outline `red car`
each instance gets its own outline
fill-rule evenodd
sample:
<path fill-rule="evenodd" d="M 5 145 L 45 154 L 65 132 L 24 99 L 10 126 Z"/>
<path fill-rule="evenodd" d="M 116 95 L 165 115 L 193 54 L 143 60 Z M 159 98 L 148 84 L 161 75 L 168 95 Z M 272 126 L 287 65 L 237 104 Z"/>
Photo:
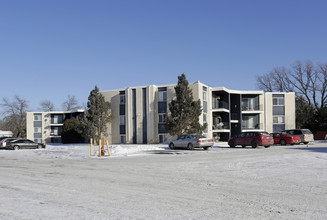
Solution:
<path fill-rule="evenodd" d="M 228 142 L 229 146 L 233 148 L 238 145 L 240 145 L 243 147 L 248 146 L 252 146 L 252 148 L 256 148 L 258 146 L 270 147 L 270 145 L 274 144 L 274 140 L 272 136 L 269 133 L 265 132 L 242 132 L 242 133 L 236 136 L 229 139 Z"/>
<path fill-rule="evenodd" d="M 287 133 L 281 132 L 270 133 L 272 134 L 274 140 L 274 144 L 279 144 L 284 145 L 289 144 L 293 145 L 296 144 L 300 144 L 301 142 L 301 140 L 299 136 L 293 135 Z"/>

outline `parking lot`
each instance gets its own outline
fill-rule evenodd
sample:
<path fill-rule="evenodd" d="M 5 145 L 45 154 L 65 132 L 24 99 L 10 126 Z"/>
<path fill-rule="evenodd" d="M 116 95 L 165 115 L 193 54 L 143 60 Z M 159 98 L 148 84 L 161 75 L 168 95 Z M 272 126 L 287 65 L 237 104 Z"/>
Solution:
<path fill-rule="evenodd" d="M 10 151 L 0 150 L 0 219 L 7 219 L 278 219 L 327 219 L 326 207 L 327 203 L 327 143 L 315 143 L 314 145 L 274 146 L 267 148 L 230 148 L 225 144 L 218 144 L 207 151 L 169 150 L 167 146 L 154 145 L 134 146 L 112 146 L 111 157 L 98 157 L 95 150 L 94 156 L 90 156 L 89 146 L 61 145 L 49 146 L 45 149 Z"/>

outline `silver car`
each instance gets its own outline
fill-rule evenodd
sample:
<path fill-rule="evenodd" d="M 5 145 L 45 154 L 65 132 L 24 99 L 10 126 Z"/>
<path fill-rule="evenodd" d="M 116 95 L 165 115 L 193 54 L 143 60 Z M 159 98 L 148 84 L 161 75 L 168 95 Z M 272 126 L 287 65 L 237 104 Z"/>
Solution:
<path fill-rule="evenodd" d="M 39 143 L 37 143 L 28 139 L 18 139 L 14 140 L 7 142 L 6 149 L 16 150 L 23 149 L 40 149 L 45 148 L 45 144 Z"/>
<path fill-rule="evenodd" d="M 193 150 L 195 148 L 202 148 L 205 150 L 206 150 L 214 145 L 214 143 L 213 139 L 209 138 L 207 138 L 204 136 L 200 134 L 183 134 L 185 135 L 180 135 L 177 139 L 170 142 L 169 145 L 170 149 L 179 148 L 185 148 L 189 150 Z"/>
<path fill-rule="evenodd" d="M 10 137 L 5 137 L 7 138 L 3 138 L 1 141 L 0 139 L 0 148 L 6 148 L 7 142 L 9 142 L 13 140 L 16 140 L 17 138 Z"/>

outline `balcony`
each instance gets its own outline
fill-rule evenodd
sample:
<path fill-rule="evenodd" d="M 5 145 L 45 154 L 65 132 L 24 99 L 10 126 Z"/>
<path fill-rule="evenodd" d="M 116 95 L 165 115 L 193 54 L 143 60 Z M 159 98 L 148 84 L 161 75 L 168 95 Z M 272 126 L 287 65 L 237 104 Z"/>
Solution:
<path fill-rule="evenodd" d="M 217 124 L 213 124 L 213 130 L 227 130 L 225 129 L 229 130 L 230 128 L 229 123 L 227 122 L 221 122 Z"/>
<path fill-rule="evenodd" d="M 212 109 L 225 109 L 229 110 L 229 106 L 227 102 L 223 101 L 218 101 L 220 102 L 213 102 L 212 105 Z"/>
<path fill-rule="evenodd" d="M 61 133 L 55 132 L 51 132 L 50 135 L 50 137 L 61 137 Z"/>
<path fill-rule="evenodd" d="M 64 121 L 63 123 L 63 120 L 51 120 L 50 124 L 53 125 L 63 125 Z"/>
<path fill-rule="evenodd" d="M 263 105 L 242 105 L 242 110 L 243 114 L 245 112 L 251 112 L 251 113 L 255 112 L 259 112 L 263 111 Z"/>
<path fill-rule="evenodd" d="M 246 123 L 248 122 L 244 121 L 242 123 L 242 130 L 262 130 L 263 128 L 263 123 L 259 123 L 255 124 L 251 123 Z"/>

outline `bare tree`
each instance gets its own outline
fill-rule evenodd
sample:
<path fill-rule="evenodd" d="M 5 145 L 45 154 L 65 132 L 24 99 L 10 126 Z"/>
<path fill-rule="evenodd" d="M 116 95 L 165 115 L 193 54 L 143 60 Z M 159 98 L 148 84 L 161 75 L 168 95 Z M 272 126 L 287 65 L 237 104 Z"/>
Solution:
<path fill-rule="evenodd" d="M 72 96 L 68 95 L 67 100 L 63 102 L 62 106 L 63 108 L 63 110 L 68 111 L 73 111 L 81 108 L 81 106 L 79 105 L 77 100 L 75 96 Z"/>
<path fill-rule="evenodd" d="M 28 101 L 16 95 L 13 101 L 8 100 L 7 98 L 3 98 L 1 105 L 3 109 L 2 115 L 4 116 L 3 121 L 3 125 L 6 129 L 7 130 L 11 130 L 16 137 L 25 137 L 26 133 L 26 113 L 29 106 L 28 105 Z"/>
<path fill-rule="evenodd" d="M 261 75 L 256 76 L 257 86 L 258 89 L 263 90 L 267 92 L 272 92 L 274 90 L 273 87 L 273 73 L 271 72 L 267 74 L 266 74 L 259 76 Z"/>
<path fill-rule="evenodd" d="M 311 123 L 311 128 L 314 129 L 320 126 L 322 122 L 327 120 L 327 118 L 322 120 L 320 119 L 309 117 L 309 115 L 323 115 L 327 108 L 327 63 L 322 63 L 315 65 L 310 61 L 303 62 L 301 61 L 297 61 L 288 69 L 284 67 L 275 68 L 270 72 L 261 76 L 257 76 L 257 87 L 265 91 L 295 92 L 297 97 L 296 101 L 297 103 L 296 110 L 297 126 L 300 127 L 305 124 Z"/>
<path fill-rule="evenodd" d="M 302 96 L 310 105 L 312 104 L 317 109 L 321 108 L 325 106 L 327 101 L 327 63 L 322 63 L 314 66 L 311 61 L 307 61 L 304 63 L 300 61 L 296 61 L 289 69 L 282 67 L 275 68 L 270 72 L 261 76 L 257 76 L 257 87 L 262 90 L 271 92 L 272 91 L 289 92 L 293 91 L 296 92 L 297 96 Z"/>
<path fill-rule="evenodd" d="M 268 73 L 261 76 L 259 74 L 257 77 L 257 85 L 258 89 L 265 90 L 263 91 L 270 92 L 276 91 L 281 92 L 290 92 L 294 90 L 293 86 L 289 83 L 289 77 L 290 71 L 288 70 L 284 67 L 277 67 Z"/>
<path fill-rule="evenodd" d="M 49 100 L 44 100 L 40 102 L 41 109 L 46 112 L 50 111 L 54 111 L 55 109 L 54 104 Z"/>

